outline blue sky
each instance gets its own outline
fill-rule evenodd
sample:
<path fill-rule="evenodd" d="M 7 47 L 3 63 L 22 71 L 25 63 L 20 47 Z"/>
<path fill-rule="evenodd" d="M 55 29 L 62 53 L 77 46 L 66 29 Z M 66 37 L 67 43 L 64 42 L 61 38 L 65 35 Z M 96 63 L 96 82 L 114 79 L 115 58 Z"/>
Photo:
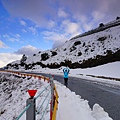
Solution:
<path fill-rule="evenodd" d="M 98 26 L 100 22 L 106 23 L 116 19 L 117 16 L 120 16 L 120 6 L 119 8 L 120 1 L 118 0 L 92 0 L 92 2 L 89 0 L 73 0 L 59 0 L 0 0 L 0 59 L 0 67 L 10 62 L 21 58 L 21 55 L 25 54 L 27 55 L 31 55 L 41 50 L 46 50 L 54 48 L 62 44 L 67 40 L 76 35 L 77 35 L 94 28 Z"/>

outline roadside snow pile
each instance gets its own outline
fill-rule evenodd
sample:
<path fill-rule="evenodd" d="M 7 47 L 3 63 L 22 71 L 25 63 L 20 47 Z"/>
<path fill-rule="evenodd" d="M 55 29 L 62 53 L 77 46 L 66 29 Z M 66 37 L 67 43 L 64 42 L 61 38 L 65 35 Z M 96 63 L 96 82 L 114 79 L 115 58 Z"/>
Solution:
<path fill-rule="evenodd" d="M 26 101 L 29 97 L 28 93 L 27 92 L 28 89 L 34 89 L 38 90 L 36 95 L 42 91 L 47 85 L 48 87 L 48 83 L 43 81 L 44 80 L 39 80 L 29 77 L 21 77 L 13 74 L 5 73 L 0 73 L 0 105 L 0 120 L 15 120 L 18 116 L 24 109 L 26 106 Z M 44 94 L 38 98 L 36 105 L 37 106 L 41 104 L 42 98 L 43 100 L 45 96 Z M 21 118 L 20 120 L 25 120 L 26 115 L 24 114 Z M 38 114 L 37 118 L 40 119 L 40 117 Z M 47 117 L 48 115 L 47 120 L 49 116 L 49 114 L 48 113 Z M 42 111 L 43 112 L 44 108 Z M 49 111 L 48 109 L 47 111 Z M 45 116 L 46 118 L 46 115 Z"/>
<path fill-rule="evenodd" d="M 104 111 L 104 109 L 100 106 L 97 104 L 96 103 L 93 107 L 93 109 L 92 111 L 89 105 L 88 106 L 88 101 L 80 98 L 82 97 L 78 95 L 77 95 L 73 92 L 72 92 L 67 88 L 61 84 L 56 81 L 55 82 L 58 92 L 59 96 L 59 101 L 57 115 L 57 120 L 112 120 L 108 115 L 108 113 Z"/>
<path fill-rule="evenodd" d="M 69 76 L 78 77 L 86 77 L 90 78 L 92 77 L 86 75 L 90 75 L 101 76 L 105 77 L 118 78 L 120 79 L 120 72 L 119 74 L 120 68 L 120 61 L 116 61 L 118 62 L 114 62 L 102 65 L 96 67 L 81 69 L 82 68 L 74 69 L 70 69 L 70 73 Z M 64 66 L 63 66 L 58 69 L 41 68 L 39 68 L 39 67 L 34 70 L 26 70 L 28 71 L 32 72 L 30 71 L 36 72 L 47 73 L 47 74 L 49 73 L 54 74 L 63 75 L 63 70 Z"/>
<path fill-rule="evenodd" d="M 26 106 L 26 101 L 29 97 L 28 93 L 27 92 L 28 89 L 36 89 L 38 90 L 36 96 L 47 86 L 48 86 L 48 83 L 41 80 L 35 79 L 31 77 L 23 77 L 7 73 L 0 73 L 0 116 L 0 120 L 15 120 L 18 116 L 23 110 Z M 81 99 L 81 96 L 76 95 L 74 92 L 72 92 L 67 88 L 63 85 L 59 83 L 56 81 L 54 81 L 56 85 L 59 96 L 57 116 L 56 120 L 100 120 L 112 120 L 104 110 L 97 104 L 94 105 L 92 111 L 89 105 L 87 100 Z M 48 88 L 44 95 L 40 96 L 39 101 L 38 99 L 36 105 L 37 107 L 36 111 L 37 110 L 41 103 L 48 93 L 49 89 Z M 48 107 L 43 119 L 41 120 L 49 120 L 50 115 L 49 110 L 50 108 Z M 43 107 L 45 107 L 47 103 L 45 103 L 45 104 L 42 108 L 38 115 L 36 120 L 40 120 L 42 112 L 44 111 L 44 108 Z M 26 115 L 24 114 L 21 118 L 20 120 L 24 120 L 26 119 Z M 50 98 L 49 96 L 48 100 Z"/>

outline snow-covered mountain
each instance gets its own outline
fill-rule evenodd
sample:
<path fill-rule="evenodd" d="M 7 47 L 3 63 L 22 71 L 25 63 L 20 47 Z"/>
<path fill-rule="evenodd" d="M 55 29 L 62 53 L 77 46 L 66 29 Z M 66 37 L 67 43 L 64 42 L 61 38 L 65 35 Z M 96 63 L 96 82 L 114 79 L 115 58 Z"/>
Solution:
<path fill-rule="evenodd" d="M 67 65 L 71 68 L 84 68 L 96 66 L 116 61 L 120 61 L 120 18 L 118 19 L 106 24 L 101 23 L 98 28 L 95 29 L 84 33 L 80 35 L 76 36 L 72 38 L 68 41 L 63 44 L 63 45 L 53 49 L 45 51 L 41 51 L 38 53 L 36 53 L 32 56 L 26 57 L 24 54 L 21 60 L 13 62 L 7 65 L 7 66 L 10 70 L 10 68 L 18 69 L 22 67 L 24 69 L 35 69 L 36 66 L 46 67 L 53 68 L 58 68 L 61 66 Z"/>

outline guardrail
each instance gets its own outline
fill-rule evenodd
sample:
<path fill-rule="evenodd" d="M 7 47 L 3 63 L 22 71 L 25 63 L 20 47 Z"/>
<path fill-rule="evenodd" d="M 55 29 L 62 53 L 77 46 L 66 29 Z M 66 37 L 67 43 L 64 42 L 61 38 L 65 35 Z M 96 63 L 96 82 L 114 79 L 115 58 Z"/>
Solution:
<path fill-rule="evenodd" d="M 56 112 L 58 108 L 58 96 L 59 98 L 58 94 L 55 84 L 54 85 L 55 96 L 53 97 L 55 97 L 54 100 L 54 107 L 52 116 L 52 120 L 56 120 Z"/>
<path fill-rule="evenodd" d="M 36 80 L 36 78 L 40 79 L 44 79 L 44 82 L 46 79 L 49 83 L 50 82 L 50 78 L 43 76 L 34 74 L 22 73 L 17 71 L 5 70 L 0 70 L 0 71 L 4 72 L 8 72 L 13 74 L 20 75 L 24 77 L 31 76 L 29 77 L 34 77 Z"/>
<path fill-rule="evenodd" d="M 20 75 L 25 77 L 30 76 L 38 79 L 41 80 L 41 78 L 48 81 L 48 86 L 45 87 L 37 96 L 38 97 L 34 97 L 33 95 L 28 99 L 27 99 L 26 103 L 26 107 L 24 109 L 19 115 L 16 119 L 17 120 L 19 120 L 26 111 L 26 120 L 34 120 L 36 119 L 36 115 L 39 114 L 40 111 L 44 103 L 47 101 L 46 107 L 45 107 L 40 119 L 41 120 L 42 120 L 49 104 L 50 102 L 50 120 L 56 120 L 56 113 L 58 106 L 58 93 L 55 85 L 53 81 L 53 76 L 49 75 L 49 78 L 42 76 L 34 74 L 30 74 L 22 73 L 14 71 L 6 70 L 8 71 L 4 70 L 6 71 L 3 70 L 0 70 L 1 71 L 5 72 L 9 72 L 13 74 Z M 37 98 L 38 98 L 49 88 L 48 92 L 46 96 L 43 100 L 41 104 L 39 106 L 37 110 L 36 109 L 36 102 Z M 50 94 L 51 92 L 51 96 Z M 34 94 L 35 96 L 35 93 Z"/>

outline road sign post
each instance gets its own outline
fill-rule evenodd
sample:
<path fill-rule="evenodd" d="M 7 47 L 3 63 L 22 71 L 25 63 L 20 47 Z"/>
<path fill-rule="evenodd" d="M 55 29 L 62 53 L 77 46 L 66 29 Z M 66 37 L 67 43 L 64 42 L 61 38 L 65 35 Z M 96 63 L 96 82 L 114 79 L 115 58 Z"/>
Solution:
<path fill-rule="evenodd" d="M 36 105 L 35 100 L 35 98 L 31 98 L 27 99 L 27 101 L 26 105 L 28 106 L 30 104 L 31 105 L 27 111 L 26 112 L 26 120 L 35 120 L 36 119 L 35 110 Z"/>
<path fill-rule="evenodd" d="M 26 120 L 35 120 L 36 118 L 36 112 L 35 114 L 36 109 L 35 111 L 36 105 L 36 99 L 34 97 L 37 91 L 38 90 L 28 90 L 28 92 L 30 96 L 29 100 L 28 98 L 26 104 L 27 107 L 30 103 L 30 106 L 28 110 L 26 112 Z"/>

